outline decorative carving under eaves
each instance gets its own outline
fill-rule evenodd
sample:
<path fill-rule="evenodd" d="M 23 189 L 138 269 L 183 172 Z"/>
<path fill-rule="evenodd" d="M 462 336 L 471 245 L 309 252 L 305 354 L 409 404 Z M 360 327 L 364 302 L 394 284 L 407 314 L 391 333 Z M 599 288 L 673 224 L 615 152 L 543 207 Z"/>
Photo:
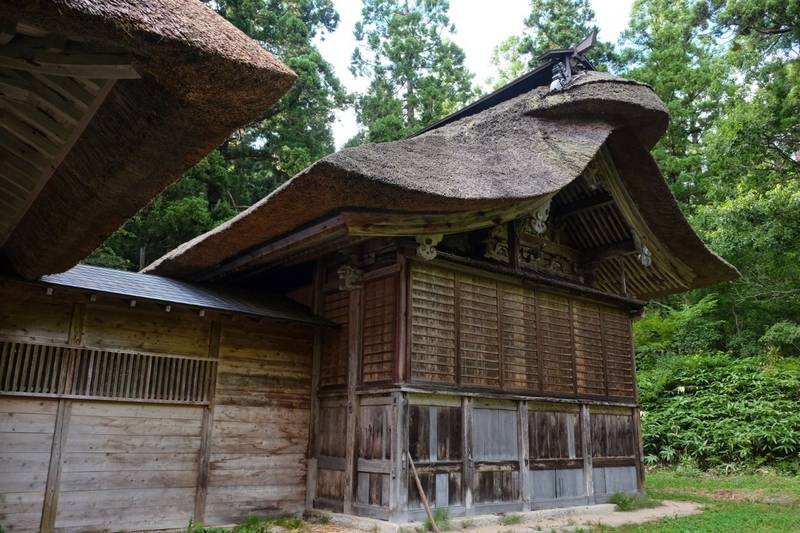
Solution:
<path fill-rule="evenodd" d="M 507 227 L 504 225 L 498 225 L 493 228 L 488 238 L 485 242 L 486 247 L 483 255 L 487 258 L 506 263 L 509 263 L 509 251 Z"/>
<path fill-rule="evenodd" d="M 547 221 L 550 215 L 551 201 L 549 198 L 546 203 L 543 204 L 534 211 L 531 216 L 525 219 L 522 226 L 522 231 L 536 235 L 543 235 L 547 230 Z"/>
<path fill-rule="evenodd" d="M 346 291 L 362 287 L 363 285 L 363 272 L 362 270 L 350 265 L 342 265 L 337 271 L 339 278 L 339 290 Z"/>
<path fill-rule="evenodd" d="M 423 259 L 427 260 L 431 260 L 435 258 L 437 254 L 436 246 L 443 240 L 443 234 L 431 234 L 429 235 L 420 235 L 416 237 L 416 241 L 418 244 L 417 251 L 417 255 Z"/>

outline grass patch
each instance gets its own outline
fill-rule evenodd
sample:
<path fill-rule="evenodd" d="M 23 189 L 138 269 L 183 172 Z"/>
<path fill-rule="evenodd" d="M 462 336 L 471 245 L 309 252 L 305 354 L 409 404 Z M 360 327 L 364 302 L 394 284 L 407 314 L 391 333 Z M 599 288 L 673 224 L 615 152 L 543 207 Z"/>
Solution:
<path fill-rule="evenodd" d="M 705 504 L 705 510 L 702 514 L 619 528 L 600 528 L 603 532 L 626 533 L 683 533 L 691 531 L 722 533 L 737 531 L 750 531 L 762 533 L 783 533 L 797 530 L 800 523 L 800 478 L 771 472 L 725 476 L 671 469 L 661 469 L 647 473 L 647 492 L 654 498 L 664 500 L 678 500 L 699 502 Z M 730 499 L 731 492 L 749 499 Z"/>
<path fill-rule="evenodd" d="M 302 518 L 294 517 L 268 518 L 254 516 L 248 518 L 240 524 L 231 529 L 218 527 L 207 527 L 195 522 L 190 522 L 186 533 L 270 533 L 273 527 L 278 527 L 286 529 L 290 531 L 298 531 L 305 527 L 305 523 Z"/>
<path fill-rule="evenodd" d="M 522 521 L 522 516 L 517 514 L 504 514 L 501 519 L 501 524 L 505 526 L 520 524 Z"/>
<path fill-rule="evenodd" d="M 449 513 L 447 509 L 438 507 L 433 509 L 433 517 L 436 524 L 440 531 L 445 531 L 450 529 Z M 426 531 L 433 531 L 433 525 L 431 522 L 430 518 L 427 518 L 423 523 L 423 529 Z"/>
<path fill-rule="evenodd" d="M 645 508 L 651 508 L 661 505 L 660 501 L 652 499 L 646 495 L 630 495 L 620 492 L 611 495 L 608 502 L 615 504 L 618 511 L 632 511 Z"/>

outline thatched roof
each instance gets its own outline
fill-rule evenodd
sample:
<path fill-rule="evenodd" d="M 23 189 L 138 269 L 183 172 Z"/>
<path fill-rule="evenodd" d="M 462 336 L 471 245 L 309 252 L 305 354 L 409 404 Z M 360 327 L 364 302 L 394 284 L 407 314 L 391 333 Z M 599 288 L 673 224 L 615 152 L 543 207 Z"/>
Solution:
<path fill-rule="evenodd" d="M 735 276 L 735 270 L 711 253 L 691 230 L 648 152 L 664 132 L 668 121 L 667 109 L 646 85 L 595 72 L 578 74 L 567 90 L 553 93 L 543 86 L 476 114 L 406 140 L 345 149 L 315 163 L 261 201 L 228 222 L 184 244 L 149 266 L 147 270 L 170 276 L 189 277 L 270 240 L 336 212 L 367 210 L 388 213 L 442 214 L 493 209 L 554 193 L 579 177 L 603 145 L 607 144 L 626 183 L 645 220 L 675 255 L 695 272 L 698 287 Z"/>
<path fill-rule="evenodd" d="M 114 54 L 126 53 L 135 72 L 124 74 L 115 82 L 74 144 L 31 201 L 3 244 L 0 234 L 0 258 L 6 267 L 31 280 L 45 273 L 65 271 L 103 242 L 105 238 L 234 131 L 258 119 L 292 84 L 296 75 L 255 42 L 196 0 L 0 0 L 0 20 L 11 20 L 24 35 L 13 37 L 9 46 L 26 61 L 20 68 L 38 64 L 12 45 L 33 42 L 35 35 L 58 36 L 66 50 L 113 50 Z M 76 87 L 91 87 L 92 79 L 68 78 Z M 70 59 L 71 63 L 81 60 L 77 53 Z M 0 60 L 0 74 L 5 63 Z"/>

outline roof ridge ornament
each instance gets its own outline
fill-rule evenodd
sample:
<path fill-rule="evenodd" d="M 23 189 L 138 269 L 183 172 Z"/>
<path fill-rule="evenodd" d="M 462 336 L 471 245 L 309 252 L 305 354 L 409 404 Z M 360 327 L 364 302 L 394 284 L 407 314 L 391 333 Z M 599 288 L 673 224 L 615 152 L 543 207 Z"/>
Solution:
<path fill-rule="evenodd" d="M 594 70 L 593 66 L 585 57 L 585 53 L 593 47 L 597 41 L 597 30 L 595 29 L 586 37 L 581 41 L 569 48 L 563 49 L 551 49 L 544 53 L 539 59 L 543 62 L 555 60 L 557 61 L 552 68 L 552 81 L 550 85 L 550 91 L 560 91 L 564 89 L 572 82 L 573 76 L 573 71 L 577 72 L 585 70 Z"/>

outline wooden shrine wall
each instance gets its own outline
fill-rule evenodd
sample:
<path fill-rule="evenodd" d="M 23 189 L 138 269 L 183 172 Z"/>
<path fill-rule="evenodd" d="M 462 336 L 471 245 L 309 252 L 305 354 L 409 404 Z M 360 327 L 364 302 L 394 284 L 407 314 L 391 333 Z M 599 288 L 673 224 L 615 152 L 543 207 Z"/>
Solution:
<path fill-rule="evenodd" d="M 303 508 L 313 334 L 303 329 L 242 318 L 220 317 L 138 302 L 136 306 L 107 296 L 90 302 L 88 296 L 58 290 L 48 297 L 41 287 L 11 283 L 0 284 L 0 525 L 8 532 L 25 531 L 185 528 L 190 519 L 224 523 L 249 515 L 292 511 Z"/>
<path fill-rule="evenodd" d="M 633 350 L 629 316 L 625 311 L 577 298 L 564 296 L 428 264 L 413 262 L 410 271 L 410 378 L 413 383 L 435 384 L 460 389 L 479 389 L 551 396 L 631 399 L 635 397 Z"/>

